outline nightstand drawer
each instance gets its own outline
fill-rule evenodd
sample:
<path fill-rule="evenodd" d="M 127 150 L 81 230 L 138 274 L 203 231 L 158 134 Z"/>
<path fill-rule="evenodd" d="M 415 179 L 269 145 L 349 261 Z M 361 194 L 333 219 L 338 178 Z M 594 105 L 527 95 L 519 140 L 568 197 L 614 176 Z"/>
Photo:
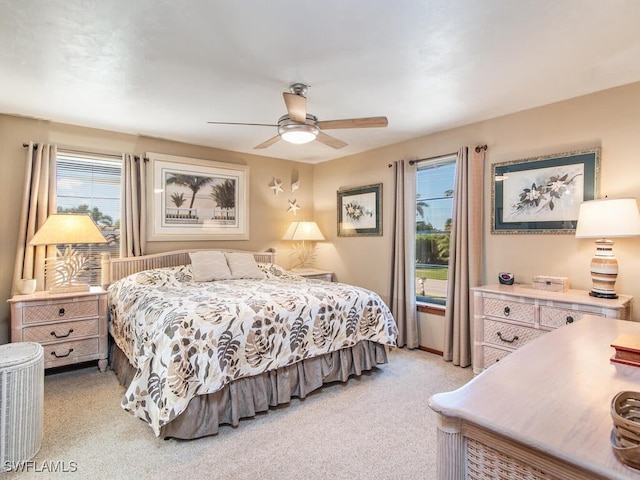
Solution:
<path fill-rule="evenodd" d="M 484 336 L 485 342 L 512 349 L 516 349 L 546 333 L 546 332 L 537 329 L 490 320 L 485 320 L 484 325 Z"/>
<path fill-rule="evenodd" d="M 71 319 L 87 317 L 98 317 L 99 306 L 97 301 L 93 300 L 89 301 L 68 302 L 62 303 L 27 306 L 23 309 L 23 324 L 50 322 L 56 322 L 67 319 Z"/>
<path fill-rule="evenodd" d="M 28 327 L 23 328 L 23 341 L 30 342 L 36 342 L 44 344 L 54 342 L 74 340 L 80 337 L 95 336 L 99 336 L 99 321 L 97 317 L 96 319 L 79 320 L 71 322 L 66 322 Z"/>
<path fill-rule="evenodd" d="M 540 325 L 543 326 L 556 328 L 565 325 L 569 324 L 582 319 L 583 315 L 587 314 L 587 312 L 583 312 L 576 310 L 564 309 L 544 306 L 540 306 Z M 597 313 L 588 312 L 588 314 L 598 316 L 603 316 Z"/>
<path fill-rule="evenodd" d="M 510 300 L 506 300 L 491 298 L 484 298 L 484 315 L 532 324 L 534 323 L 534 305 L 530 303 L 521 303 Z"/>
<path fill-rule="evenodd" d="M 310 279 L 317 280 L 321 280 L 329 282 L 332 282 L 332 273 L 321 273 L 323 274 L 305 275 L 305 278 Z"/>
<path fill-rule="evenodd" d="M 329 282 L 333 282 L 333 272 L 329 271 L 312 268 L 306 268 L 304 269 L 294 269 L 289 272 L 293 274 L 301 276 L 307 279 L 314 280 L 321 280 Z"/>
<path fill-rule="evenodd" d="M 75 358 L 87 356 L 96 356 L 99 352 L 99 345 L 98 338 L 87 339 L 50 344 L 43 345 L 44 349 L 44 360 L 49 363 L 58 361 L 59 360 L 65 364 L 72 363 Z"/>

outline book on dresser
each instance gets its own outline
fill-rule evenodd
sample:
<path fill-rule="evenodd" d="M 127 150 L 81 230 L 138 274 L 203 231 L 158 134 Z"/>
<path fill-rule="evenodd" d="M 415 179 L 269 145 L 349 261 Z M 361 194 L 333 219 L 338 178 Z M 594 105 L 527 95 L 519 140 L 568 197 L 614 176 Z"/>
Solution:
<path fill-rule="evenodd" d="M 610 359 L 612 362 L 635 366 L 640 366 L 640 335 L 625 334 L 620 334 L 610 345 L 615 349 L 615 353 Z"/>

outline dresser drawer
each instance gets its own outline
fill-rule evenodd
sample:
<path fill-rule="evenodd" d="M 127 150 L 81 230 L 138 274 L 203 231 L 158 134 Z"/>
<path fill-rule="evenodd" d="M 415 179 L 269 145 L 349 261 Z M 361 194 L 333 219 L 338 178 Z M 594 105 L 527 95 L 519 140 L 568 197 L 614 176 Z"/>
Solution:
<path fill-rule="evenodd" d="M 516 349 L 546 333 L 545 331 L 518 325 L 511 324 L 485 319 L 484 324 L 484 339 L 486 343 L 497 345 L 508 348 Z"/>
<path fill-rule="evenodd" d="M 547 327 L 557 328 L 564 325 L 569 324 L 582 319 L 582 316 L 588 313 L 577 310 L 566 309 L 544 306 L 540 306 L 540 325 Z M 602 316 L 601 314 L 590 312 L 588 314 L 598 316 Z"/>
<path fill-rule="evenodd" d="M 44 359 L 46 363 L 56 362 L 62 364 L 66 364 L 73 363 L 75 358 L 87 356 L 97 356 L 99 352 L 99 342 L 97 337 L 87 339 L 50 344 L 43 345 L 44 351 Z"/>
<path fill-rule="evenodd" d="M 482 363 L 483 367 L 481 368 L 485 369 L 491 366 L 499 361 L 510 353 L 510 351 L 496 348 L 490 346 L 484 345 L 482 349 L 483 353 L 483 359 Z"/>
<path fill-rule="evenodd" d="M 534 305 L 529 303 L 524 303 L 511 300 L 506 300 L 491 298 L 484 298 L 484 315 L 532 324 L 534 323 Z"/>
<path fill-rule="evenodd" d="M 30 342 L 37 342 L 43 344 L 54 342 L 73 340 L 80 337 L 95 336 L 99 336 L 99 321 L 97 317 L 96 319 L 79 320 L 68 322 L 56 323 L 27 327 L 23 328 L 23 341 Z"/>
<path fill-rule="evenodd" d="M 98 317 L 99 306 L 96 300 L 90 301 L 66 302 L 38 305 L 26 305 L 23 311 L 23 323 L 28 324 L 48 322 L 57 322 L 62 320 L 89 317 Z"/>

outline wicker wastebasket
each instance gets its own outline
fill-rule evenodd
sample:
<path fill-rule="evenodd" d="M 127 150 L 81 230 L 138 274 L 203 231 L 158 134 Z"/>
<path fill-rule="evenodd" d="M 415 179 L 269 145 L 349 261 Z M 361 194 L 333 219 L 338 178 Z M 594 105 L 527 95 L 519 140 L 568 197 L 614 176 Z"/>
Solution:
<path fill-rule="evenodd" d="M 44 359 L 43 347 L 39 344 L 31 342 L 20 342 L 0 345 L 0 472 L 14 469 L 21 462 L 30 460 L 40 450 L 43 432 Z"/>

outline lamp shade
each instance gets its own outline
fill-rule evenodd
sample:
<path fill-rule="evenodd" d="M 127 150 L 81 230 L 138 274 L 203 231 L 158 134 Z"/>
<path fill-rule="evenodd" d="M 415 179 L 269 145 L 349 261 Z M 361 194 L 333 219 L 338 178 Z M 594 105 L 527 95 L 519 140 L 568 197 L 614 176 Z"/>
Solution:
<path fill-rule="evenodd" d="M 640 216 L 636 200 L 632 198 L 611 199 L 605 198 L 584 202 L 580 204 L 575 237 L 582 238 L 607 238 L 633 236 L 640 235 Z"/>
<path fill-rule="evenodd" d="M 38 230 L 29 243 L 31 245 L 81 244 L 98 243 L 107 243 L 107 241 L 91 217 L 87 214 L 52 214 L 47 219 L 41 228 Z"/>
<path fill-rule="evenodd" d="M 284 240 L 301 241 L 321 241 L 325 239 L 315 221 L 301 221 L 299 222 L 292 222 L 282 239 Z"/>

